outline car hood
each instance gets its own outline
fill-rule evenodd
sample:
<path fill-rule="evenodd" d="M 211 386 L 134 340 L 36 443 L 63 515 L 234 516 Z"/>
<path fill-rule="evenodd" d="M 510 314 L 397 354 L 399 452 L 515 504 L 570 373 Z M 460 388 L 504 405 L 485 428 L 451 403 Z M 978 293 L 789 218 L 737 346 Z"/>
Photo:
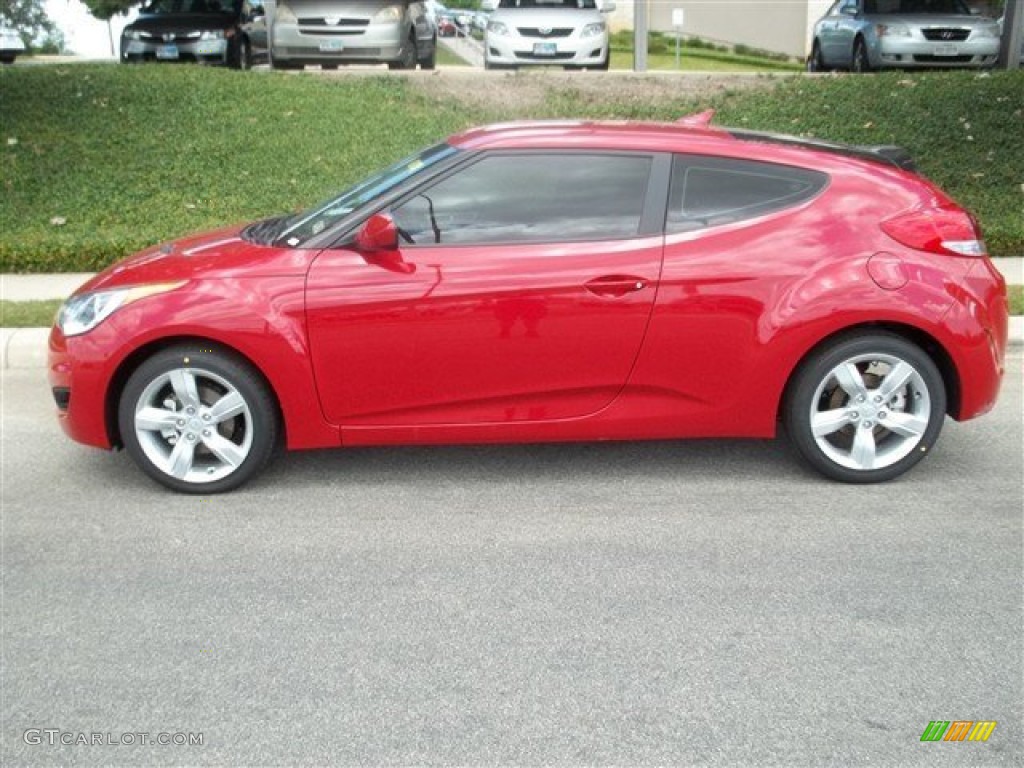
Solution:
<path fill-rule="evenodd" d="M 293 249 L 253 243 L 241 237 L 243 226 L 235 226 L 187 237 L 146 249 L 104 270 L 82 286 L 76 293 L 135 285 L 198 279 L 235 279 L 252 277 L 304 275 L 318 252 L 314 250 Z"/>
<path fill-rule="evenodd" d="M 599 22 L 604 19 L 598 10 L 588 10 L 553 8 L 532 8 L 528 9 L 498 9 L 490 16 L 489 21 L 499 21 L 511 27 L 531 27 L 576 28 L 587 24 Z"/>
<path fill-rule="evenodd" d="M 157 32 L 186 29 L 226 29 L 232 27 L 235 23 L 233 16 L 225 13 L 210 13 L 206 14 L 165 14 L 141 16 L 130 24 L 126 26 L 126 30 L 141 30 Z"/>
<path fill-rule="evenodd" d="M 960 14 L 879 14 L 873 15 L 869 14 L 864 17 L 872 23 L 903 24 L 914 27 L 940 27 L 981 28 L 995 25 L 995 20 L 985 17 L 979 17 Z"/>

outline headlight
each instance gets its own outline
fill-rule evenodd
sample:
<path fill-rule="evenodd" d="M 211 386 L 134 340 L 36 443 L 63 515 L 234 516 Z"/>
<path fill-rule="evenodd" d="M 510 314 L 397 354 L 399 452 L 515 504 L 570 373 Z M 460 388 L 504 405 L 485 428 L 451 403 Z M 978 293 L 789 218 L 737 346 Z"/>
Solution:
<path fill-rule="evenodd" d="M 606 24 L 602 22 L 588 24 L 584 27 L 581 33 L 581 37 L 586 38 L 600 35 L 604 33 L 606 29 Z"/>
<path fill-rule="evenodd" d="M 909 27 L 903 24 L 877 24 L 876 31 L 879 37 L 911 37 L 911 32 Z"/>
<path fill-rule="evenodd" d="M 391 5 L 383 8 L 374 15 L 372 21 L 375 23 L 392 23 L 400 21 L 402 17 L 402 7 L 397 5 Z"/>
<path fill-rule="evenodd" d="M 185 281 L 153 284 L 103 291 L 90 292 L 73 297 L 67 300 L 58 312 L 56 323 L 66 337 L 84 334 L 90 331 L 121 307 L 143 298 L 176 289 L 184 285 Z"/>
<path fill-rule="evenodd" d="M 297 18 L 295 14 L 289 6 L 283 3 L 279 3 L 276 8 L 274 17 L 274 21 L 278 22 L 293 23 L 297 23 Z"/>
<path fill-rule="evenodd" d="M 506 36 L 509 34 L 507 26 L 503 23 L 499 21 L 489 21 L 487 25 L 487 31 L 496 35 L 502 36 Z"/>
<path fill-rule="evenodd" d="M 200 35 L 200 40 L 217 40 L 222 39 L 226 36 L 222 30 L 203 30 Z"/>
<path fill-rule="evenodd" d="M 141 40 L 141 32 L 138 30 L 127 30 L 127 28 L 124 32 L 124 36 L 129 39 L 134 40 Z"/>

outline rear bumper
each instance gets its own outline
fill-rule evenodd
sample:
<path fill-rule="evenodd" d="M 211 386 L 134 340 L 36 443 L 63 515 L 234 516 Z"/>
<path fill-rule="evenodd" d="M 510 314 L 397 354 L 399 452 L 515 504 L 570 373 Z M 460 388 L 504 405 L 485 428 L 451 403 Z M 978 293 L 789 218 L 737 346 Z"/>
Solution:
<path fill-rule="evenodd" d="M 959 375 L 960 387 L 959 407 L 951 415 L 959 421 L 975 418 L 991 410 L 995 404 L 1005 372 L 1009 319 L 1008 303 L 1005 280 L 988 258 L 978 260 L 962 283 L 952 291 L 955 299 L 942 324 L 954 337 L 955 343 L 946 347 L 957 351 L 954 361 Z"/>

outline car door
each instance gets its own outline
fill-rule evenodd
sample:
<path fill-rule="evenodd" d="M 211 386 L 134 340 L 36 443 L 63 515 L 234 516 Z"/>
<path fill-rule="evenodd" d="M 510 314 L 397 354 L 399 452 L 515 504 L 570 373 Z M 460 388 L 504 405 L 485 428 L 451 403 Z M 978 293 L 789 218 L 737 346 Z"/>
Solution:
<path fill-rule="evenodd" d="M 311 267 L 307 284 L 307 318 L 313 364 L 324 414 L 333 423 L 351 426 L 468 425 L 576 418 L 592 414 L 609 404 L 624 386 L 642 343 L 656 292 L 662 256 L 664 207 L 670 159 L 646 153 L 490 152 L 406 195 L 389 210 L 402 235 L 400 249 L 381 262 L 346 246 L 322 252 Z"/>

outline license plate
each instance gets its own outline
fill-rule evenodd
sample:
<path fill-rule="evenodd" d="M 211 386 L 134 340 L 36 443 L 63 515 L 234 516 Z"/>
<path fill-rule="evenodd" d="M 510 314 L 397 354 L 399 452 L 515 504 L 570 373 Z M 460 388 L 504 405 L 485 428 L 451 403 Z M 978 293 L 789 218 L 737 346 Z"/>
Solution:
<path fill-rule="evenodd" d="M 935 46 L 934 51 L 934 55 L 939 56 L 954 56 L 958 55 L 958 47 L 954 45 L 945 44 Z"/>
<path fill-rule="evenodd" d="M 555 43 L 535 43 L 533 49 L 533 54 L 536 56 L 555 56 L 557 52 L 557 47 Z"/>
<path fill-rule="evenodd" d="M 164 45 L 157 48 L 156 53 L 156 57 L 159 59 L 179 59 L 179 51 L 177 45 Z"/>
<path fill-rule="evenodd" d="M 320 42 L 319 49 L 322 52 L 338 52 L 343 50 L 343 43 L 339 40 L 331 40 Z"/>

